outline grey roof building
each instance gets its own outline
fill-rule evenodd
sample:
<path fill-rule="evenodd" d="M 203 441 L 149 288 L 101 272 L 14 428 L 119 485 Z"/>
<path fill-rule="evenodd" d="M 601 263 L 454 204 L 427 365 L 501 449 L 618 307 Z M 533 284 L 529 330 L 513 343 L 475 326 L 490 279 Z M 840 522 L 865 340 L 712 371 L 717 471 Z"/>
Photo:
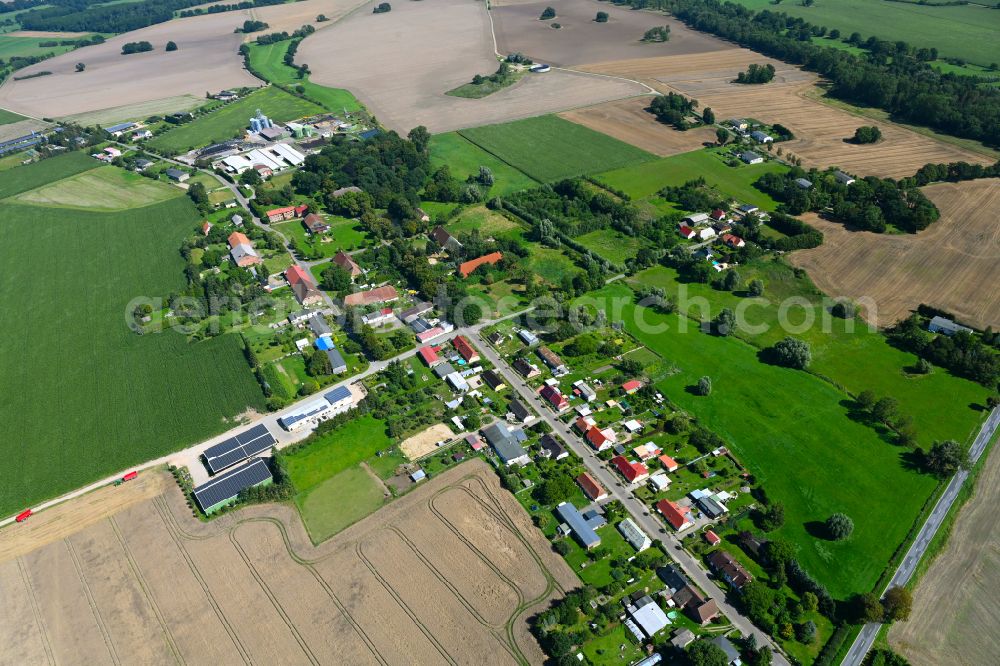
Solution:
<path fill-rule="evenodd" d="M 566 523 L 574 537 L 581 545 L 589 550 L 599 546 L 601 542 L 600 536 L 596 534 L 595 530 L 607 523 L 603 516 L 594 512 L 588 512 L 587 516 L 582 515 L 575 506 L 564 501 L 556 507 L 556 512 L 561 521 Z"/>
<path fill-rule="evenodd" d="M 805 178 L 798 178 L 794 181 L 801 189 L 810 189 L 813 185 L 811 181 Z"/>
<path fill-rule="evenodd" d="M 345 360 L 341 354 L 337 349 L 330 349 L 325 352 L 331 364 L 333 374 L 341 374 L 347 371 L 348 367 Z"/>
<path fill-rule="evenodd" d="M 934 316 L 929 323 L 928 328 L 929 332 L 941 333 L 948 336 L 951 336 L 961 331 L 972 333 L 972 329 L 958 324 L 952 320 L 939 316 Z"/>
<path fill-rule="evenodd" d="M 442 362 L 434 367 L 433 371 L 438 378 L 444 378 L 451 374 L 455 373 L 455 369 L 450 363 L 446 362 Z"/>
<path fill-rule="evenodd" d="M 515 464 L 523 465 L 529 463 L 529 457 L 514 435 L 503 422 L 499 421 L 482 430 L 483 434 L 502 462 L 508 466 Z"/>
<path fill-rule="evenodd" d="M 514 399 L 510 401 L 509 409 L 519 421 L 525 421 L 531 417 L 531 412 L 526 406 L 517 399 Z"/>
<path fill-rule="evenodd" d="M 273 478 L 267 464 L 264 460 L 257 458 L 248 464 L 214 478 L 202 485 L 194 489 L 193 494 L 196 501 L 204 513 L 209 514 L 236 500 L 240 492 L 248 488 L 273 482 Z"/>
<path fill-rule="evenodd" d="M 309 326 L 313 333 L 319 337 L 332 334 L 332 330 L 323 317 L 319 314 L 315 314 L 309 318 Z"/>
<path fill-rule="evenodd" d="M 727 664 L 734 665 L 740 663 L 740 653 L 731 641 L 724 636 L 718 636 L 711 641 L 711 642 L 722 650 L 726 654 Z"/>

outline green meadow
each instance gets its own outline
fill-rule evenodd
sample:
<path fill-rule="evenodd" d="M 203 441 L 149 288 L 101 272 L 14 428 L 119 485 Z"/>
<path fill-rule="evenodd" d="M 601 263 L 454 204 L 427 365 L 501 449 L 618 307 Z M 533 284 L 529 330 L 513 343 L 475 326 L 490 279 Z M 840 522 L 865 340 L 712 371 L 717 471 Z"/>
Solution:
<path fill-rule="evenodd" d="M 302 86 L 302 93 L 323 106 L 326 110 L 336 113 L 357 111 L 362 108 L 361 103 L 348 90 L 327 87 L 311 82 L 308 77 L 300 78 L 297 70 L 285 64 L 283 59 L 292 41 L 288 40 L 265 45 L 249 44 L 250 54 L 249 56 L 251 67 L 271 83 L 290 86 Z"/>
<path fill-rule="evenodd" d="M 453 176 L 463 181 L 470 176 L 478 175 L 480 165 L 490 168 L 496 181 L 489 192 L 494 195 L 502 195 L 521 190 L 537 187 L 539 182 L 479 147 L 456 132 L 432 135 L 429 145 L 431 164 L 435 170 L 447 164 Z"/>

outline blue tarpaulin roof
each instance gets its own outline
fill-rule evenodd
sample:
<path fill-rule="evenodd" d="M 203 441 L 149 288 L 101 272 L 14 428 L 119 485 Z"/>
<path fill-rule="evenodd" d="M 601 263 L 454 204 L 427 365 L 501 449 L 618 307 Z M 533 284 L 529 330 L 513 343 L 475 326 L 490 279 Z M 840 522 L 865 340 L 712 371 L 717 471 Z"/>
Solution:
<path fill-rule="evenodd" d="M 315 345 L 317 349 L 324 351 L 336 348 L 332 340 L 329 336 L 321 336 L 316 340 Z"/>

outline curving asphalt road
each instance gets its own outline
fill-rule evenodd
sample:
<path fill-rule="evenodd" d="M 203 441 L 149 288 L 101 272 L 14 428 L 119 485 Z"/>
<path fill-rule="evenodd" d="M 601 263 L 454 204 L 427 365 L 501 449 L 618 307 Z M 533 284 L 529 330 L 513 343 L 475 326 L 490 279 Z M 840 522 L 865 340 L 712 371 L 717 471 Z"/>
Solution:
<path fill-rule="evenodd" d="M 969 474 L 968 470 L 962 469 L 954 475 L 914 540 L 897 570 L 883 592 L 892 587 L 905 585 L 910 579 L 932 540 L 946 518 Z M 878 623 L 869 623 L 864 626 L 840 666 L 860 666 L 875 640 L 882 625 Z M 984 423 L 970 449 L 970 460 L 974 465 L 982 455 L 1000 427 L 1000 407 L 996 407 Z"/>

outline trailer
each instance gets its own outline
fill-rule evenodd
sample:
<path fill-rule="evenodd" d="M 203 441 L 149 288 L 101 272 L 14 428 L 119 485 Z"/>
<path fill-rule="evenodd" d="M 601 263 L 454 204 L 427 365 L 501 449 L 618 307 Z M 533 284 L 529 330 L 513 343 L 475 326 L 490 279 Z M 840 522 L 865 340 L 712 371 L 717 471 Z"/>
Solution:
<path fill-rule="evenodd" d="M 131 471 L 122 477 L 122 481 L 127 482 L 136 479 L 138 475 L 138 471 Z"/>
<path fill-rule="evenodd" d="M 32 509 L 27 509 L 16 516 L 15 520 L 19 523 L 26 521 L 32 514 Z"/>

